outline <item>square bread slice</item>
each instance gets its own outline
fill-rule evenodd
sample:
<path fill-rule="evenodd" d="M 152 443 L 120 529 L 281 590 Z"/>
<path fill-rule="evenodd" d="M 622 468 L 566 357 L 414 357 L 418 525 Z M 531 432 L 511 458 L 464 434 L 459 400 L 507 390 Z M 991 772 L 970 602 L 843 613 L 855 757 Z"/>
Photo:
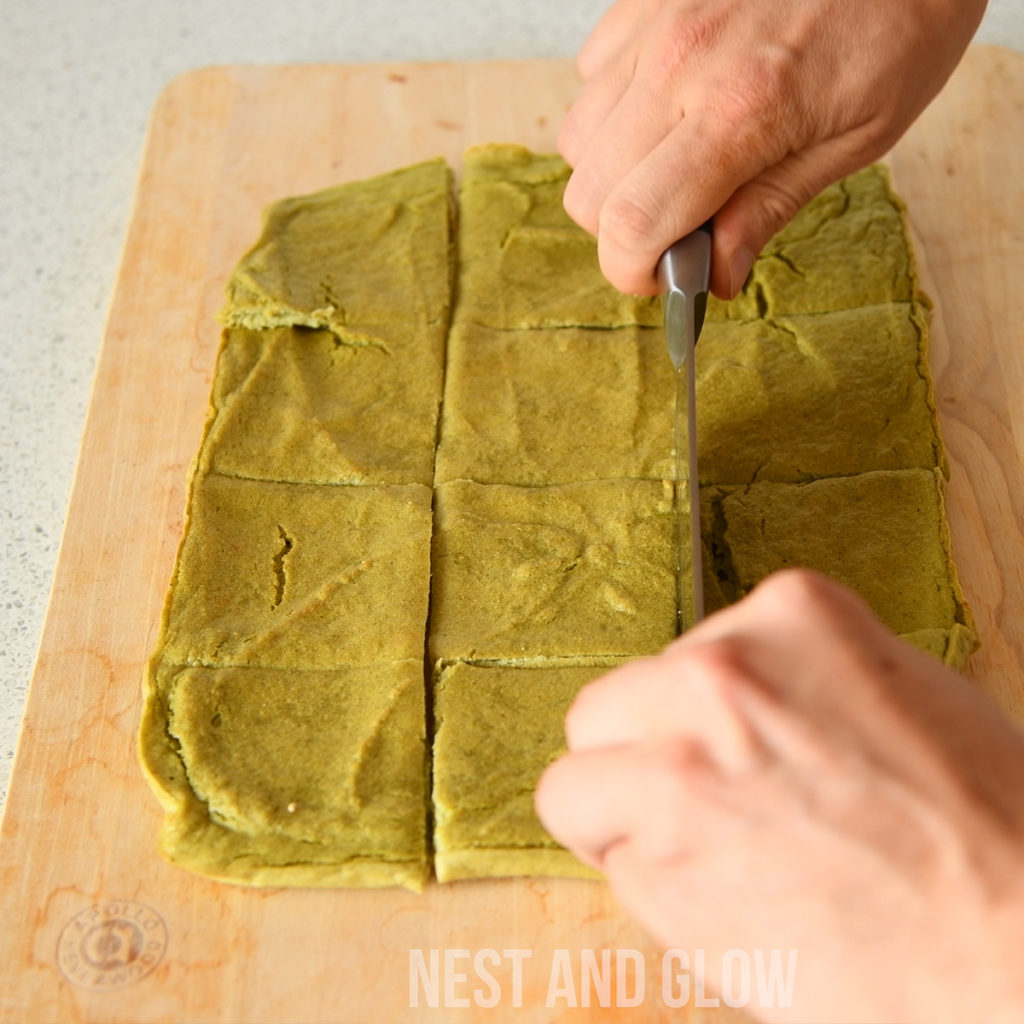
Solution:
<path fill-rule="evenodd" d="M 709 320 L 740 319 L 823 313 L 893 302 L 900 303 L 922 300 L 903 202 L 893 190 L 889 170 L 876 163 L 829 186 L 807 204 L 770 240 L 756 261 L 741 293 L 729 303 L 710 297 L 707 315 Z"/>
<path fill-rule="evenodd" d="M 710 483 L 791 482 L 884 469 L 945 467 L 928 373 L 925 310 L 918 304 L 896 303 L 828 314 L 743 322 L 731 321 L 708 324 L 697 348 L 696 357 L 701 480 Z"/>
<path fill-rule="evenodd" d="M 556 843 L 544 829 L 534 812 L 533 793 L 543 769 L 565 750 L 564 716 L 580 688 L 617 662 L 611 661 L 600 664 L 538 667 L 477 666 L 457 663 L 438 666 L 433 681 L 434 732 L 433 743 L 433 788 L 435 871 L 439 881 L 507 875 L 592 875 L 596 874 Z"/>
<path fill-rule="evenodd" d="M 161 831 L 161 848 L 177 864 L 218 878 L 258 885 L 401 886 L 421 890 L 429 873 L 427 833 L 427 765 L 423 668 L 421 660 L 317 672 L 235 667 L 222 668 L 158 666 L 151 672 L 141 736 L 142 761 L 168 812 Z"/>
<path fill-rule="evenodd" d="M 283 482 L 330 484 L 407 483 L 432 484 L 438 411 L 441 397 L 445 335 L 443 324 L 378 325 L 347 340 L 339 334 L 302 328 L 279 328 L 262 331 L 226 329 L 218 359 L 212 397 L 212 416 L 204 443 L 203 464 L 224 475 Z"/>
<path fill-rule="evenodd" d="M 210 474 L 196 479 L 190 499 L 189 515 L 166 609 L 160 660 L 169 664 L 240 665 L 317 670 L 422 657 L 428 600 L 431 521 L 431 489 L 420 485 L 380 487 L 329 487 L 244 480 Z"/>
<path fill-rule="evenodd" d="M 663 322 L 659 299 L 627 296 L 614 289 L 603 276 L 598 263 L 596 240 L 572 221 L 561 203 L 570 168 L 560 157 L 534 153 L 515 145 L 486 145 L 467 150 L 459 195 L 458 296 L 453 318 L 496 328 L 521 328 L 587 326 L 604 328 L 638 324 L 655 325 Z"/>
<path fill-rule="evenodd" d="M 957 631 L 958 626 L 973 634 L 973 627 L 953 565 L 943 505 L 943 477 L 938 470 L 910 469 L 822 479 L 803 484 L 757 483 L 743 487 L 708 487 L 701 490 L 706 547 L 711 553 L 721 596 L 729 602 L 739 599 L 770 573 L 789 566 L 813 568 L 857 590 L 889 628 L 900 635 L 929 630 Z"/>
<path fill-rule="evenodd" d="M 522 487 L 454 481 L 435 488 L 435 527 L 430 628 L 431 660 L 444 659 L 527 661 L 538 658 L 632 656 L 656 653 L 676 636 L 675 521 L 671 483 L 623 479 L 542 487 Z"/>
<path fill-rule="evenodd" d="M 449 340 L 442 427 L 436 467 L 437 482 L 467 478 L 478 482 L 541 485 L 603 479 L 670 478 L 674 471 L 672 444 L 675 376 L 662 331 L 636 327 L 607 330 L 571 328 L 524 330 L 497 330 L 470 323 L 454 324 Z"/>
<path fill-rule="evenodd" d="M 345 329 L 388 322 L 426 323 L 448 320 L 451 294 L 451 172 L 442 159 L 436 159 L 362 181 L 343 184 L 308 195 L 291 197 L 275 202 L 264 213 L 262 234 L 231 274 L 221 318 L 226 325 L 254 329 L 298 325 L 344 334 Z"/>

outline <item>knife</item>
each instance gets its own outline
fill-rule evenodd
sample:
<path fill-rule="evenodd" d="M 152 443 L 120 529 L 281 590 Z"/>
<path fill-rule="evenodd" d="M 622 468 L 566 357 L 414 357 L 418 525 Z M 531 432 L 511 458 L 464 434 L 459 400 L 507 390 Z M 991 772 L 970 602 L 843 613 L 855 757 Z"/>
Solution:
<path fill-rule="evenodd" d="M 704 607 L 696 413 L 695 346 L 704 322 L 710 271 L 711 245 L 711 220 L 701 227 L 673 244 L 662 256 L 658 265 L 658 279 L 662 294 L 665 328 L 669 354 L 676 371 L 676 387 L 674 433 L 675 459 L 675 495 L 677 538 L 677 597 L 680 634 L 703 619 Z"/>

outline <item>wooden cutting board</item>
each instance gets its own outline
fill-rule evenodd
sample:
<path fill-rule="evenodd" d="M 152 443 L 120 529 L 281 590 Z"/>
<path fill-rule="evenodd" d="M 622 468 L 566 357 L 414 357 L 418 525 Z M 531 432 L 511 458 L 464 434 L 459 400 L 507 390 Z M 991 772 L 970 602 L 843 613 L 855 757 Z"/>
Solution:
<path fill-rule="evenodd" d="M 50 606 L 4 817 L 0 858 L 0 1016 L 3 1021 L 646 1021 L 730 1018 L 734 1011 L 704 1008 L 695 982 L 682 1009 L 677 970 L 618 910 L 602 883 L 520 879 L 430 887 L 422 896 L 396 891 L 256 891 L 208 882 L 165 863 L 155 851 L 160 809 L 138 770 L 135 754 L 142 666 L 152 644 L 181 529 L 188 465 L 199 441 L 218 338 L 214 316 L 229 269 L 258 232 L 260 209 L 270 201 L 441 154 L 456 167 L 467 144 L 501 140 L 548 150 L 578 86 L 571 61 L 460 64 L 218 68 L 192 72 L 170 83 L 154 113 L 98 370 Z M 1024 343 L 1024 57 L 994 48 L 971 50 L 949 87 L 890 156 L 895 179 L 908 204 L 928 290 L 936 300 L 933 361 L 940 411 L 953 469 L 948 500 L 957 559 L 984 643 L 967 674 L 1024 721 Z M 431 968 L 430 951 L 439 949 L 437 1006 L 413 967 Z M 608 989 L 580 981 L 589 949 Z"/>

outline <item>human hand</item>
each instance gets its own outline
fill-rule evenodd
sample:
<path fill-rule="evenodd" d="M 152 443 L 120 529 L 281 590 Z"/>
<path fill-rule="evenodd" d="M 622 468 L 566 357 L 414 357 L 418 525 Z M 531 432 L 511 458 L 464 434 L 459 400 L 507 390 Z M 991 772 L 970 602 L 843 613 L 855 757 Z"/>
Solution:
<path fill-rule="evenodd" d="M 1024 921 L 1024 737 L 965 679 L 888 633 L 857 595 L 814 573 L 792 569 L 769 578 L 740 603 L 702 622 L 654 658 L 627 663 L 582 690 L 567 717 L 568 754 L 549 768 L 537 788 L 537 812 L 553 836 L 605 875 L 624 906 L 666 946 L 705 950 L 709 986 L 721 991 L 715 968 L 728 949 L 798 950 L 793 1009 L 761 1010 L 763 1020 L 947 1021 L 1024 1020 L 1024 977 L 1017 966 Z"/>
<path fill-rule="evenodd" d="M 574 170 L 563 199 L 569 215 L 598 238 L 600 265 L 610 282 L 625 293 L 654 294 L 656 261 L 670 244 L 715 215 L 711 286 L 717 296 L 728 299 L 739 291 L 760 248 L 809 200 L 830 183 L 883 155 L 934 97 L 959 61 L 982 16 L 984 0 L 673 0 L 619 0 L 607 11 L 577 58 L 585 87 L 560 130 L 559 150 Z"/>

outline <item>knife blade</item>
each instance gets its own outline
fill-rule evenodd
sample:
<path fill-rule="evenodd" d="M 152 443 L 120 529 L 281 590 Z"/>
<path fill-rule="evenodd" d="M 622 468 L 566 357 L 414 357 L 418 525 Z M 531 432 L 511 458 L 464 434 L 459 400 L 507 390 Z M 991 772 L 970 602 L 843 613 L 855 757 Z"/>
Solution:
<path fill-rule="evenodd" d="M 704 321 L 710 272 L 711 244 L 711 221 L 674 243 L 662 256 L 658 265 L 658 277 L 662 295 L 666 338 L 670 357 L 676 371 L 676 390 L 674 428 L 677 583 L 678 630 L 681 634 L 703 618 L 704 606 L 697 442 L 695 348 Z"/>

